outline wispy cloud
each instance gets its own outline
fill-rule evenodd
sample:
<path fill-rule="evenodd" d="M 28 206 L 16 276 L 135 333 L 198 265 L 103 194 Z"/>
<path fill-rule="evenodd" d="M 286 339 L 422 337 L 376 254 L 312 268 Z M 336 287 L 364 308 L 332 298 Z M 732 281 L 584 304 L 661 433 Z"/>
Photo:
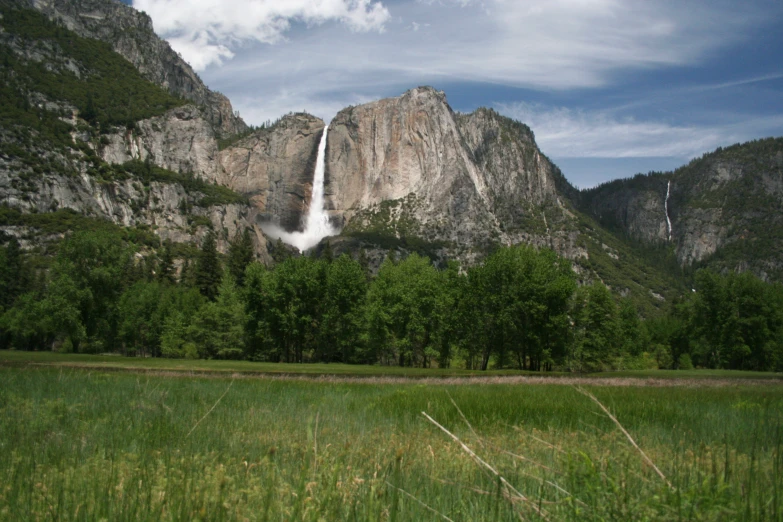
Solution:
<path fill-rule="evenodd" d="M 681 70 L 704 64 L 724 50 L 752 38 L 762 28 L 781 18 L 783 8 L 772 0 L 737 2 L 733 0 L 701 0 L 653 2 L 638 0 L 133 0 L 133 5 L 151 15 L 157 30 L 198 69 L 209 86 L 226 93 L 248 122 L 259 123 L 291 111 L 307 110 L 327 120 L 343 107 L 402 92 L 413 86 L 427 84 L 491 84 L 554 93 L 583 93 L 586 100 L 597 92 L 605 92 L 640 72 Z M 778 79 L 780 75 L 740 68 L 748 79 L 732 81 L 719 73 L 713 82 L 702 86 L 653 84 L 613 100 L 614 108 L 586 110 L 519 103 L 500 106 L 500 110 L 531 125 L 544 151 L 554 157 L 634 158 L 647 157 L 693 157 L 720 145 L 780 132 L 783 124 L 779 116 L 728 115 L 711 123 L 676 113 L 669 121 L 664 109 L 675 95 L 684 107 L 687 97 Z M 633 110 L 638 119 L 626 117 Z"/>
<path fill-rule="evenodd" d="M 407 1 L 383 4 L 363 2 L 364 13 L 382 9 L 385 15 L 365 24 L 364 29 L 383 27 L 384 33 L 349 31 L 333 24 L 290 31 L 285 41 L 256 37 L 256 41 L 277 41 L 277 45 L 255 44 L 239 48 L 230 40 L 206 39 L 229 47 L 204 48 L 205 60 L 220 61 L 221 51 L 236 52 L 236 57 L 220 67 L 210 67 L 202 74 L 211 86 L 230 94 L 244 114 L 256 113 L 269 115 L 272 110 L 300 110 L 334 101 L 334 93 L 360 93 L 371 98 L 397 93 L 417 85 L 468 82 L 487 83 L 542 90 L 593 89 L 611 85 L 619 74 L 696 63 L 707 54 L 742 38 L 760 17 L 754 8 L 726 2 L 651 3 L 639 0 L 457 0 Z M 158 4 L 163 12 L 172 0 L 135 0 Z M 172 13 L 152 14 L 158 28 L 158 17 L 166 20 Z M 296 101 L 296 105 L 271 104 L 288 98 Z M 183 19 L 178 25 L 201 27 Z M 179 27 L 167 21 L 161 27 Z M 283 35 L 278 27 L 274 35 Z"/>
<path fill-rule="evenodd" d="M 635 158 L 668 157 L 692 158 L 721 146 L 771 135 L 783 128 L 783 115 L 748 120 L 741 119 L 717 125 L 679 125 L 658 121 L 638 121 L 631 118 L 619 118 L 610 111 L 586 111 L 524 103 L 497 104 L 499 112 L 528 124 L 534 131 L 537 142 L 545 153 L 556 158 Z"/>
<path fill-rule="evenodd" d="M 294 20 L 315 26 L 330 21 L 338 21 L 355 31 L 382 30 L 390 15 L 382 3 L 372 0 L 286 0 L 282 1 L 270 0 L 133 0 L 133 6 L 148 13 L 153 19 L 156 31 L 169 40 L 173 48 L 182 54 L 197 71 L 235 56 L 231 48 L 246 42 L 276 43 L 282 40 Z"/>

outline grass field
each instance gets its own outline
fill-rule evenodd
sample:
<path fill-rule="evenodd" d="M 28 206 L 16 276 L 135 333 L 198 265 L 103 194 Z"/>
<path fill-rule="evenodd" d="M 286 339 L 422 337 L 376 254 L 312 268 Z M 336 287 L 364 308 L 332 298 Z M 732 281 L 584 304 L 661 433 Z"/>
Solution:
<path fill-rule="evenodd" d="M 241 361 L 193 360 L 154 358 L 129 358 L 112 355 L 61 354 L 54 352 L 32 352 L 0 350 L 0 365 L 44 365 L 56 367 L 73 367 L 93 369 L 162 372 L 183 372 L 196 374 L 289 375 L 317 376 L 382 377 L 404 377 L 410 379 L 440 377 L 481 377 L 534 376 L 563 377 L 572 375 L 555 372 L 544 373 L 515 370 L 497 370 L 479 371 L 449 368 L 443 369 L 404 368 L 396 366 L 376 366 L 337 364 L 290 364 Z M 583 376 L 596 379 L 606 378 L 683 379 L 780 380 L 783 384 L 783 373 L 728 370 L 640 370 L 597 373 Z"/>
<path fill-rule="evenodd" d="M 560 379 L 537 386 L 500 384 L 426 385 L 416 381 L 393 383 L 234 378 L 230 375 L 147 374 L 31 364 L 2 352 L 0 370 L 0 520 L 465 520 L 783 520 L 783 456 L 783 385 L 774 380 L 710 386 L 708 377 L 692 379 L 687 387 L 620 386 L 584 386 L 583 390 L 594 395 L 616 418 L 664 476 L 660 476 L 596 402 Z M 503 479 L 481 465 L 455 440 L 422 415 L 424 411 L 492 467 Z"/>

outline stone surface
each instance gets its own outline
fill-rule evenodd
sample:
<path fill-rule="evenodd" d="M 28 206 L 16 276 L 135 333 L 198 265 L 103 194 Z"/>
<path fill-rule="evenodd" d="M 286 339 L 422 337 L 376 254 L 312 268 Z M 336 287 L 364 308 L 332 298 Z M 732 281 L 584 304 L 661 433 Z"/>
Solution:
<path fill-rule="evenodd" d="M 332 121 L 327 145 L 326 188 L 328 207 L 337 222 L 344 224 L 348 233 L 382 233 L 398 236 L 417 236 L 425 241 L 447 243 L 459 249 L 525 242 L 554 247 L 564 255 L 577 258 L 583 254 L 574 244 L 565 222 L 571 221 L 557 196 L 553 165 L 540 152 L 529 129 L 485 108 L 469 115 L 456 115 L 449 106 L 443 93 L 428 87 L 421 87 L 407 92 L 401 96 L 343 110 Z"/>
<path fill-rule="evenodd" d="M 324 123 L 321 119 L 305 114 L 298 114 L 284 117 L 272 129 L 262 129 L 219 153 L 219 172 L 217 181 L 248 197 L 259 213 L 259 220 L 271 222 L 288 231 L 301 230 L 304 216 L 309 205 L 318 147 L 324 128 Z"/>
<path fill-rule="evenodd" d="M 117 133 L 107 136 L 109 144 L 102 147 L 101 156 L 109 163 L 121 164 L 131 160 L 149 160 L 159 166 L 177 172 L 188 172 L 211 182 L 218 181 L 220 171 L 218 143 L 211 126 L 197 107 L 189 105 L 173 109 L 164 115 L 139 122 L 133 130 L 119 129 Z"/>

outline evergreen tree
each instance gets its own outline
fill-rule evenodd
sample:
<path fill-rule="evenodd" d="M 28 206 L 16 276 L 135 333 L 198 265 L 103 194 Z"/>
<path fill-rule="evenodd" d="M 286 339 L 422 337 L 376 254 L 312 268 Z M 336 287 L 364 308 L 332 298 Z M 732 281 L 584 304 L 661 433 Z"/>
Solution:
<path fill-rule="evenodd" d="M 366 251 L 362 246 L 358 253 L 357 260 L 364 274 L 365 274 L 365 278 L 369 281 L 371 277 L 369 261 Z"/>
<path fill-rule="evenodd" d="M 249 229 L 245 229 L 240 235 L 239 231 L 229 245 L 228 258 L 228 269 L 239 287 L 244 286 L 245 272 L 248 265 L 253 261 L 254 253 L 254 249 L 251 234 Z"/>
<path fill-rule="evenodd" d="M 195 344 L 202 358 L 235 359 L 241 358 L 244 353 L 246 314 L 244 304 L 240 298 L 239 292 L 231 275 L 226 271 L 220 284 L 216 300 L 208 303 L 201 307 L 188 329 L 187 335 Z"/>
<path fill-rule="evenodd" d="M 11 237 L 7 245 L 4 249 L 0 249 L 0 312 L 3 308 L 7 309 L 11 307 L 18 296 L 27 289 L 29 283 L 24 263 L 23 254 L 16 238 Z"/>
<path fill-rule="evenodd" d="M 94 99 L 91 91 L 88 95 L 86 105 L 84 109 L 80 115 L 84 120 L 90 123 L 96 123 L 98 119 L 98 114 L 96 109 Z"/>
<path fill-rule="evenodd" d="M 176 277 L 171 243 L 168 239 L 165 243 L 161 252 L 157 270 L 157 279 L 164 284 L 174 284 L 176 281 Z"/>
<path fill-rule="evenodd" d="M 161 328 L 162 327 L 158 312 L 163 299 L 163 287 L 157 282 L 140 281 L 126 290 L 119 302 L 120 329 L 119 333 L 126 346 L 131 348 L 131 353 L 139 352 L 144 355 L 160 356 L 159 348 Z"/>
<path fill-rule="evenodd" d="M 576 306 L 573 311 L 573 316 L 575 332 L 575 360 L 577 367 L 580 371 L 602 369 L 612 365 L 612 359 L 618 355 L 619 335 L 618 315 L 617 306 L 608 288 L 603 283 L 599 282 L 580 288 L 575 299 Z"/>
<path fill-rule="evenodd" d="M 270 293 L 273 280 L 273 275 L 262 263 L 254 262 L 247 267 L 245 274 L 244 301 L 247 314 L 247 352 L 250 357 L 257 360 L 278 361 L 280 356 L 276 345 L 269 334 L 269 325 L 271 320 Z"/>
<path fill-rule="evenodd" d="M 326 241 L 321 254 L 321 259 L 330 264 L 334 259 L 334 253 L 330 241 L 326 239 Z"/>
<path fill-rule="evenodd" d="M 161 356 L 169 358 L 180 358 L 185 357 L 185 349 L 187 325 L 184 315 L 180 311 L 176 311 L 165 319 L 161 336 Z"/>
<path fill-rule="evenodd" d="M 190 288 L 194 288 L 197 286 L 196 277 L 196 267 L 197 261 L 187 258 L 185 258 L 181 269 L 179 281 L 180 285 Z"/>
<path fill-rule="evenodd" d="M 275 264 L 280 264 L 284 262 L 291 257 L 291 253 L 288 247 L 283 243 L 282 239 L 278 238 L 273 245 L 270 253 L 273 260 Z"/>
<path fill-rule="evenodd" d="M 359 264 L 345 254 L 325 266 L 325 283 L 323 295 L 316 358 L 326 362 L 355 362 L 356 352 L 360 344 L 364 324 L 363 320 L 364 304 L 367 292 L 367 287 L 365 277 Z"/>
<path fill-rule="evenodd" d="M 197 261 L 195 273 L 195 279 L 196 285 L 201 293 L 209 300 L 214 301 L 217 297 L 222 277 L 222 273 L 216 245 L 216 238 L 214 232 L 210 230 L 204 238 L 200 252 Z"/>

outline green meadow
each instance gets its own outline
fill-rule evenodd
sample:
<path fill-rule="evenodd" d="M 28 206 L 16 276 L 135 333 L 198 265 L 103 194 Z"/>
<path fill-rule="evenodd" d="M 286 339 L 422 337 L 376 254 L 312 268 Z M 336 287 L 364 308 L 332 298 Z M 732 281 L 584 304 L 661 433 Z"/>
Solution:
<path fill-rule="evenodd" d="M 238 373 L 250 367 L 224 368 L 225 374 L 119 371 L 86 364 L 63 366 L 80 358 L 1 352 L 0 365 L 0 520 L 464 520 L 783 520 L 783 456 L 783 387 L 778 380 L 712 379 L 708 374 L 659 386 L 645 386 L 647 375 L 634 386 L 583 384 L 580 389 L 554 377 L 547 385 L 485 384 L 451 379 L 437 385 L 413 380 L 388 383 L 334 379 L 285 379 Z"/>

